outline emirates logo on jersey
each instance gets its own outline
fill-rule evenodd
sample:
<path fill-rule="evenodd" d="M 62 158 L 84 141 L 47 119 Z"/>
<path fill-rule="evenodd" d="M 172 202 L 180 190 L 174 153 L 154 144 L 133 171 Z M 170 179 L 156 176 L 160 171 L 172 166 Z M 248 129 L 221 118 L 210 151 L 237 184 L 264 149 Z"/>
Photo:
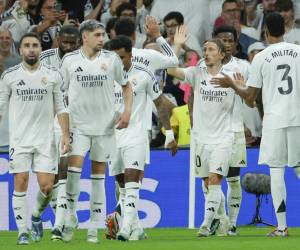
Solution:
<path fill-rule="evenodd" d="M 101 63 L 101 69 L 105 71 L 107 71 L 107 65 L 103 63 L 102 65 Z"/>
<path fill-rule="evenodd" d="M 47 85 L 47 78 L 45 77 L 44 76 L 41 80 L 41 81 L 43 85 Z"/>

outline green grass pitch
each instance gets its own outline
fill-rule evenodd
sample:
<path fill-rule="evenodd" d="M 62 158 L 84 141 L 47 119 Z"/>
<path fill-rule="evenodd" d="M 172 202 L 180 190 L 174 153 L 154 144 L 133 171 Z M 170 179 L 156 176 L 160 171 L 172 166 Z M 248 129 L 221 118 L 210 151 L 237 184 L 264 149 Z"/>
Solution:
<path fill-rule="evenodd" d="M 103 235 L 105 231 L 101 230 L 101 242 L 97 244 L 86 243 L 86 230 L 76 230 L 74 239 L 71 243 L 55 242 L 50 242 L 50 231 L 46 230 L 43 240 L 37 244 L 32 242 L 27 246 L 17 246 L 16 241 L 17 233 L 0 231 L 0 250 L 28 249 L 33 250 L 82 250 L 100 249 L 113 250 L 142 250 L 146 249 L 157 250 L 205 250 L 233 250 L 237 249 L 242 250 L 289 250 L 295 250 L 300 249 L 300 228 L 290 228 L 289 231 L 290 236 L 285 238 L 269 238 L 265 235 L 272 230 L 268 227 L 240 227 L 239 230 L 240 235 L 235 237 L 230 236 L 222 237 L 213 236 L 206 238 L 200 238 L 196 237 L 197 230 L 184 229 L 180 228 L 174 229 L 145 229 L 149 239 L 137 242 L 125 242 L 111 241 L 104 239 Z"/>

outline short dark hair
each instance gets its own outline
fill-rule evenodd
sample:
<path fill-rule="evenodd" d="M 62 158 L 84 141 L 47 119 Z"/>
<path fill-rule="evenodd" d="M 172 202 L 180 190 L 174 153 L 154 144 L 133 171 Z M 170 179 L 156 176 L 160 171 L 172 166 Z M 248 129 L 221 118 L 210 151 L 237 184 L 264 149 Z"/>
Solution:
<path fill-rule="evenodd" d="M 116 24 L 115 25 L 115 29 L 116 35 L 124 35 L 129 37 L 133 35 L 134 34 L 136 29 L 135 24 L 131 19 L 127 18 L 117 20 Z"/>
<path fill-rule="evenodd" d="M 230 3 L 234 3 L 238 5 L 239 5 L 238 1 L 236 0 L 224 0 L 223 4 L 222 5 L 222 11 L 224 8 L 225 4 Z"/>
<path fill-rule="evenodd" d="M 105 29 L 107 34 L 109 34 L 112 29 L 114 29 L 116 23 L 118 19 L 117 17 L 111 17 L 108 21 L 106 25 L 106 29 Z"/>
<path fill-rule="evenodd" d="M 65 34 L 69 35 L 73 35 L 77 37 L 79 37 L 79 32 L 78 28 L 73 26 L 74 25 L 65 25 L 67 26 L 62 26 L 62 27 L 59 32 L 59 36 L 61 36 Z"/>
<path fill-rule="evenodd" d="M 39 35 L 39 34 L 33 32 L 29 32 L 25 34 L 21 37 L 19 44 L 21 45 L 19 46 L 21 46 L 24 39 L 29 37 L 36 38 L 39 42 L 41 45 L 41 39 Z"/>
<path fill-rule="evenodd" d="M 276 37 L 280 37 L 284 35 L 285 31 L 285 25 L 284 18 L 278 13 L 274 12 L 268 14 L 265 19 L 265 24 L 267 29 L 271 36 Z"/>
<path fill-rule="evenodd" d="M 116 12 L 116 16 L 119 17 L 121 16 L 123 11 L 126 10 L 131 10 L 133 11 L 135 16 L 137 15 L 137 10 L 135 6 L 130 3 L 125 2 L 123 3 L 117 7 Z"/>
<path fill-rule="evenodd" d="M 131 52 L 132 50 L 132 43 L 130 39 L 126 36 L 122 35 L 119 35 L 112 39 L 111 39 L 107 47 L 110 49 L 108 50 L 116 50 L 124 48 L 126 52 Z"/>
<path fill-rule="evenodd" d="M 166 23 L 164 22 L 168 21 L 172 19 L 175 19 L 177 21 L 178 25 L 180 25 L 184 24 L 184 17 L 180 12 L 172 11 L 174 12 L 170 12 L 164 17 L 163 22 Z"/>
<path fill-rule="evenodd" d="M 294 8 L 293 2 L 290 0 L 277 0 L 275 3 L 275 10 L 279 12 L 283 11 L 287 11 L 295 9 Z"/>
<path fill-rule="evenodd" d="M 235 28 L 231 26 L 225 25 L 221 25 L 217 27 L 216 27 L 213 32 L 211 36 L 215 38 L 218 34 L 223 33 L 232 33 L 234 37 L 234 40 L 236 43 L 237 39 L 237 32 Z"/>

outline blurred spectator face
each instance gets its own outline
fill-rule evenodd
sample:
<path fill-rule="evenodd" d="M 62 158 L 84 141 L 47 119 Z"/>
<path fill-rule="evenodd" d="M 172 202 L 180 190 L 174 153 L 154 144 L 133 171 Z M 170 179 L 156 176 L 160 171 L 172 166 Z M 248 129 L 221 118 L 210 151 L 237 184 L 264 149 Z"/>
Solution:
<path fill-rule="evenodd" d="M 291 10 L 284 11 L 280 11 L 279 13 L 284 19 L 286 25 L 293 22 L 294 20 L 294 13 L 293 9 L 289 9 Z"/>
<path fill-rule="evenodd" d="M 196 66 L 196 65 L 199 60 L 200 59 L 198 54 L 194 51 L 188 51 L 185 53 L 184 60 L 184 66 L 187 67 L 192 66 Z"/>
<path fill-rule="evenodd" d="M 4 0 L 0 0 L 0 14 L 4 12 L 5 6 L 5 1 Z"/>
<path fill-rule="evenodd" d="M 151 5 L 153 1 L 154 0 L 143 0 L 143 3 L 145 7 L 147 7 Z"/>
<path fill-rule="evenodd" d="M 58 44 L 60 49 L 63 53 L 64 54 L 71 52 L 75 50 L 79 47 L 79 40 L 77 36 L 75 35 L 67 34 L 63 34 L 59 37 L 58 38 Z"/>
<path fill-rule="evenodd" d="M 274 11 L 274 5 L 276 1 L 277 0 L 263 0 L 262 2 L 264 11 Z"/>
<path fill-rule="evenodd" d="M 46 17 L 50 15 L 54 11 L 56 11 L 56 2 L 57 4 L 56 0 L 46 0 L 41 9 L 41 12 L 42 16 Z"/>
<path fill-rule="evenodd" d="M 222 14 L 221 14 L 225 21 L 225 23 L 229 24 L 233 22 L 239 21 L 240 19 L 240 8 L 237 3 L 231 2 L 227 2 L 229 3 L 225 3 L 222 10 Z"/>
<path fill-rule="evenodd" d="M 39 0 L 28 0 L 28 8 L 27 6 L 28 12 L 29 14 L 34 16 L 35 14 L 36 16 L 36 9 L 39 2 Z"/>
<path fill-rule="evenodd" d="M 203 49 L 204 53 L 205 64 L 210 67 L 213 66 L 220 64 L 225 56 L 225 54 L 221 52 L 220 48 L 218 47 L 216 43 L 212 42 L 206 42 L 204 45 Z"/>
<path fill-rule="evenodd" d="M 225 33 L 221 33 L 217 34 L 216 38 L 217 38 L 221 40 L 225 46 L 226 50 L 226 54 L 229 55 L 233 55 L 235 53 L 236 45 L 236 44 L 234 40 L 234 35 L 232 33 L 228 32 L 223 32 Z"/>
<path fill-rule="evenodd" d="M 90 32 L 87 31 L 83 32 L 82 37 L 83 44 L 91 49 L 95 52 L 97 52 L 101 50 L 104 44 L 104 39 L 105 33 L 104 29 L 100 28 L 99 28 L 91 32 Z"/>
<path fill-rule="evenodd" d="M 6 52 L 10 51 L 10 49 L 12 45 L 13 42 L 11 34 L 8 30 L 4 30 L 0 32 L 0 51 L 4 51 Z"/>
<path fill-rule="evenodd" d="M 39 59 L 41 51 L 41 45 L 39 40 L 33 37 L 27 37 L 25 38 L 24 38 L 20 46 L 20 53 L 22 57 L 23 61 L 30 65 L 34 65 Z"/>
<path fill-rule="evenodd" d="M 179 25 L 176 19 L 172 19 L 168 20 L 164 23 L 168 38 L 169 38 L 173 39 L 176 31 L 176 29 Z"/>
<path fill-rule="evenodd" d="M 123 10 L 120 16 L 120 18 L 126 18 L 130 19 L 134 22 L 136 21 L 136 17 L 134 12 L 130 9 L 126 9 L 124 10 Z"/>

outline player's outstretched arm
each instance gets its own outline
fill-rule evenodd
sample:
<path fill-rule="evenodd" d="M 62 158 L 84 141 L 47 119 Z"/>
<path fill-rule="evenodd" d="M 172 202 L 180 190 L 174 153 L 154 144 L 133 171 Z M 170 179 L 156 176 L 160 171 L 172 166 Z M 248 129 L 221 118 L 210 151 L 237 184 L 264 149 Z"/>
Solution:
<path fill-rule="evenodd" d="M 228 75 L 224 73 L 222 73 L 223 77 L 213 77 L 210 82 L 212 84 L 217 86 L 215 87 L 229 88 L 233 88 L 236 92 L 239 95 L 245 100 L 246 104 L 250 107 L 255 107 L 255 101 L 257 97 L 258 92 L 259 88 L 250 87 L 246 86 L 243 78 L 241 74 L 239 73 L 235 73 L 234 75 L 234 79 L 233 79 Z"/>
<path fill-rule="evenodd" d="M 177 152 L 177 144 L 175 140 L 173 131 L 171 127 L 170 120 L 171 113 L 174 106 L 164 95 L 160 95 L 157 99 L 154 100 L 154 103 L 157 109 L 160 120 L 166 130 L 166 134 L 165 147 L 166 148 L 170 149 L 171 152 L 173 157 Z"/>
<path fill-rule="evenodd" d="M 122 129 L 127 127 L 129 123 L 131 113 L 131 109 L 133 101 L 133 93 L 132 88 L 130 83 L 129 82 L 124 86 L 122 86 L 124 99 L 124 111 L 121 115 L 117 122 L 116 128 L 118 129 Z"/>
<path fill-rule="evenodd" d="M 183 69 L 181 68 L 168 68 L 167 71 L 168 74 L 175 77 L 176 78 L 180 80 L 184 80 L 185 78 L 185 74 Z"/>
<path fill-rule="evenodd" d="M 70 142 L 69 125 L 69 114 L 66 112 L 64 112 L 57 115 L 58 121 L 62 131 L 61 145 L 61 149 L 63 155 L 64 154 L 70 151 Z"/>

